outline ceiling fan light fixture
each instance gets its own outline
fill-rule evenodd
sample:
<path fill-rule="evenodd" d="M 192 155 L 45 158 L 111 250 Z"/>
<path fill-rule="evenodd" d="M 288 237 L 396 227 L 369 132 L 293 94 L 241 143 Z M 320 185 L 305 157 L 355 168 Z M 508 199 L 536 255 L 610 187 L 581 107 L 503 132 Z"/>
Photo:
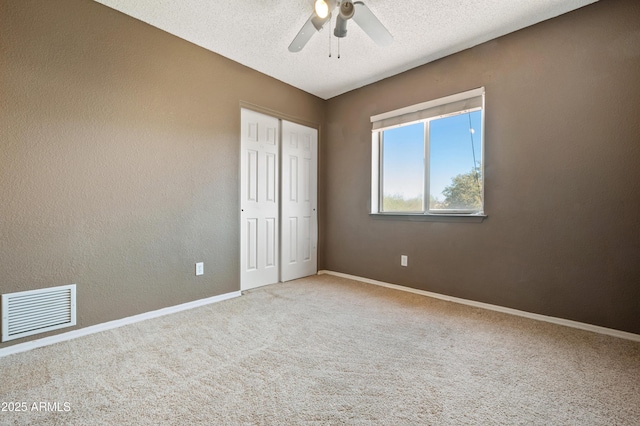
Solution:
<path fill-rule="evenodd" d="M 323 19 L 327 17 L 329 13 L 329 6 L 326 1 L 327 0 L 316 0 L 314 6 L 314 10 L 316 14 L 318 17 Z"/>
<path fill-rule="evenodd" d="M 344 20 L 348 20 L 352 18 L 353 17 L 355 12 L 354 5 L 351 0 L 344 0 L 340 5 L 340 9 L 339 11 L 340 15 Z"/>
<path fill-rule="evenodd" d="M 314 10 L 308 19 L 290 44 L 288 50 L 295 53 L 301 51 L 313 35 L 324 27 L 328 22 L 331 26 L 332 13 L 337 5 L 339 9 L 336 18 L 336 25 L 333 33 L 334 37 L 343 38 L 347 36 L 347 22 L 352 19 L 375 43 L 381 46 L 387 46 L 394 40 L 389 32 L 364 3 L 359 0 L 314 0 Z"/>

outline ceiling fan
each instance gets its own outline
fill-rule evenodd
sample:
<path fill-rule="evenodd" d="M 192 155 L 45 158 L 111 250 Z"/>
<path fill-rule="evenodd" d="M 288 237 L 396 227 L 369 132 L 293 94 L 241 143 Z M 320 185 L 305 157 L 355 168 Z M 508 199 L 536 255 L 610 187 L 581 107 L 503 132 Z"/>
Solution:
<path fill-rule="evenodd" d="M 316 0 L 314 6 L 314 11 L 310 17 L 303 26 L 287 49 L 292 52 L 299 52 L 307 43 L 315 32 L 321 30 L 327 22 L 331 22 L 332 11 L 337 7 L 338 9 L 338 14 L 334 31 L 334 36 L 340 38 L 346 37 L 347 33 L 347 21 L 353 19 L 372 40 L 379 45 L 384 46 L 388 45 L 394 40 L 389 32 L 371 11 L 362 1 L 342 0 Z"/>

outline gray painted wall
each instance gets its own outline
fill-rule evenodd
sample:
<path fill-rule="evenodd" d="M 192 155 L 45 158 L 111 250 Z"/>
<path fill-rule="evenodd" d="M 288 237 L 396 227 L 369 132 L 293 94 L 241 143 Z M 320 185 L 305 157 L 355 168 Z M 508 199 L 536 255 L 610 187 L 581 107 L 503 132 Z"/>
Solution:
<path fill-rule="evenodd" d="M 410 287 L 636 333 L 640 333 L 640 73 L 640 4 L 634 0 L 603 1 L 335 98 L 327 102 L 327 129 L 321 174 L 325 203 L 320 206 L 323 212 L 323 268 Z M 379 220 L 369 216 L 371 136 L 369 118 L 373 115 L 482 86 L 486 87 L 486 220 L 482 223 L 415 222 Z M 409 255 L 409 267 L 400 267 L 400 254 Z"/>

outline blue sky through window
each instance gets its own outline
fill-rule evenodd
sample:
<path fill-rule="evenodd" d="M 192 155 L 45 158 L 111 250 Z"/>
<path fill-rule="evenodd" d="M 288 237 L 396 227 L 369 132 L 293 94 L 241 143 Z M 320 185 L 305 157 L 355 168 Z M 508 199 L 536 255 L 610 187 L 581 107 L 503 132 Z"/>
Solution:
<path fill-rule="evenodd" d="M 383 189 L 384 195 L 400 195 L 405 199 L 421 197 L 424 191 L 424 127 L 423 122 L 384 131 L 383 166 Z"/>

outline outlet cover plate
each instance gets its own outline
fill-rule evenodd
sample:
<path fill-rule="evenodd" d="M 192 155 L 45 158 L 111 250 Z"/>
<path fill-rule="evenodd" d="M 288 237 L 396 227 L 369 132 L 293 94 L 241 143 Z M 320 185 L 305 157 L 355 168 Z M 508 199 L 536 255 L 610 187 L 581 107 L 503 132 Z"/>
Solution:
<path fill-rule="evenodd" d="M 199 276 L 204 274 L 204 266 L 203 262 L 199 262 L 197 263 L 196 264 L 196 276 Z"/>

